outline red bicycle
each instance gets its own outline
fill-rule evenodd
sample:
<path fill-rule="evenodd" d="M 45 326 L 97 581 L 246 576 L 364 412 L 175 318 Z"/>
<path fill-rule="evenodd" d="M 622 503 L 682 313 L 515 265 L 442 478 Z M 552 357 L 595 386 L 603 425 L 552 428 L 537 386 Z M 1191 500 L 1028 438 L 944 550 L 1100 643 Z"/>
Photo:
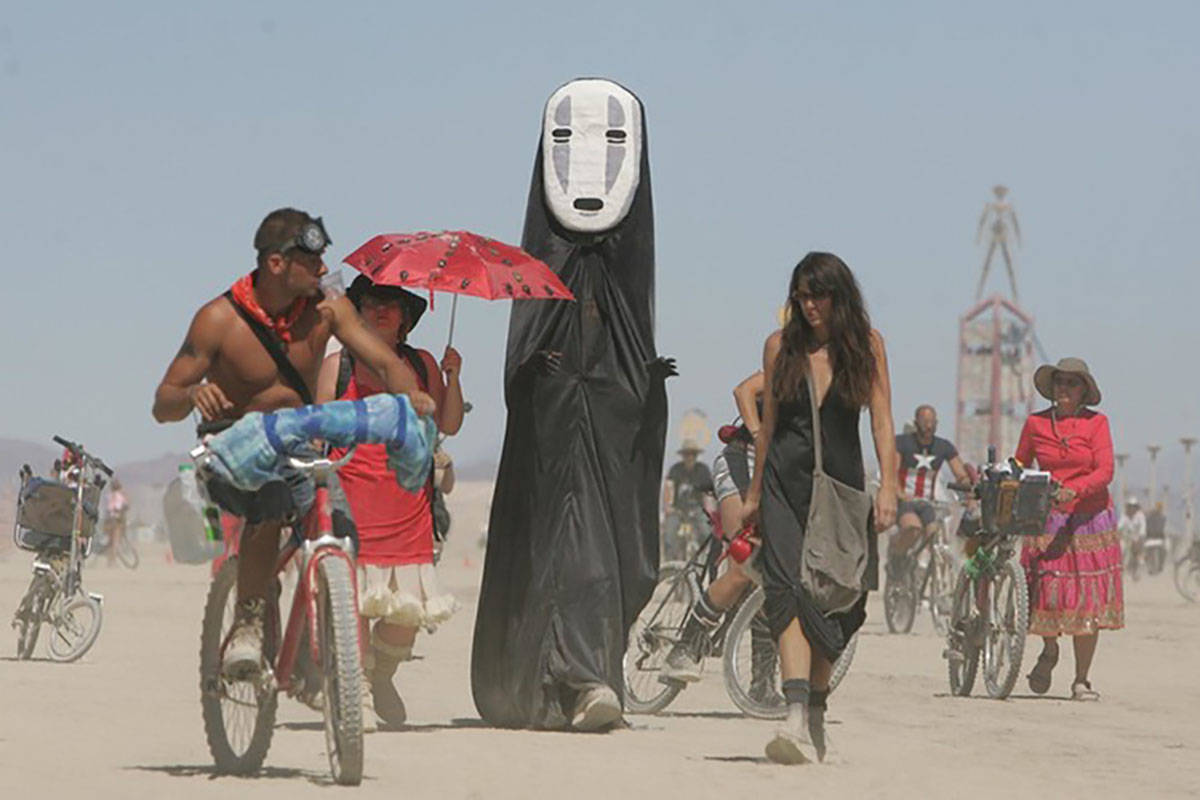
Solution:
<path fill-rule="evenodd" d="M 364 643 L 360 628 L 353 546 L 350 539 L 334 536 L 328 480 L 353 454 L 353 447 L 341 460 L 288 458 L 291 466 L 315 479 L 315 502 L 302 523 L 303 540 L 290 537 L 276 559 L 276 578 L 268 598 L 263 647 L 264 666 L 257 681 L 234 680 L 222 674 L 222 656 L 233 625 L 238 563 L 236 552 L 227 556 L 216 573 L 209 590 L 202 627 L 200 655 L 201 702 L 207 740 L 218 771 L 234 774 L 250 774 L 260 769 L 272 741 L 279 691 L 295 695 L 310 689 L 298 671 L 302 647 L 307 646 L 320 677 L 327 749 L 334 781 L 346 785 L 360 784 L 363 770 L 362 665 Z M 294 558 L 299 562 L 298 579 L 286 625 L 281 631 L 279 610 L 280 576 Z M 208 449 L 203 443 L 191 453 L 203 471 Z M 214 433 L 226 426 L 206 422 L 200 433 Z"/>

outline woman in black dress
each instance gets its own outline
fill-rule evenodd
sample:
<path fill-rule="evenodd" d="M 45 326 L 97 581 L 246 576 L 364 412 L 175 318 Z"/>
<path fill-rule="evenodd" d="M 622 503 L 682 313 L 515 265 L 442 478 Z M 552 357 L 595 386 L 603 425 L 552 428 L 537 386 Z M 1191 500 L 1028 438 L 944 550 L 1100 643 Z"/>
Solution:
<path fill-rule="evenodd" d="M 765 400 L 761 427 L 756 438 L 757 459 L 753 481 L 744 504 L 744 519 L 758 524 L 763 544 L 760 559 L 766 596 L 765 607 L 771 631 L 778 641 L 784 693 L 788 702 L 788 718 L 765 748 L 769 758 L 782 764 L 824 760 L 829 745 L 824 730 L 825 701 L 833 662 L 865 619 L 866 587 L 875 587 L 877 567 L 875 533 L 894 523 L 897 501 L 894 434 L 884 338 L 871 327 L 858 284 L 846 264 L 833 254 L 812 252 L 795 267 L 790 281 L 787 324 L 768 338 L 764 347 Z M 862 598 L 848 611 L 823 615 L 800 584 L 800 565 L 813 481 L 814 460 L 812 409 L 807 381 L 811 378 L 818 399 L 824 467 L 830 477 L 861 490 L 866 484 L 859 433 L 860 410 L 869 407 L 873 439 L 884 482 L 874 500 L 873 520 L 864 531 L 869 559 Z"/>

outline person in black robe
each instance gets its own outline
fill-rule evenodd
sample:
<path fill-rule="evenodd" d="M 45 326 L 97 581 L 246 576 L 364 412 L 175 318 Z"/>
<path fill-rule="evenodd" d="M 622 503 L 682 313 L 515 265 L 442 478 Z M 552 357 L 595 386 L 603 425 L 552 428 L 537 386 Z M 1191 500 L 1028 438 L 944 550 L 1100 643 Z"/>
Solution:
<path fill-rule="evenodd" d="M 576 302 L 517 301 L 511 312 L 505 378 L 507 428 L 493 500 L 471 663 L 472 689 L 476 707 L 486 722 L 503 727 L 605 729 L 620 720 L 627 632 L 652 593 L 657 579 L 659 544 L 657 496 L 661 480 L 667 416 L 665 378 L 674 373 L 672 360 L 658 357 L 654 342 L 654 245 L 650 178 L 641 101 L 613 82 L 589 78 L 564 85 L 549 99 L 527 207 L 522 248 L 548 264 L 575 295 Z"/>

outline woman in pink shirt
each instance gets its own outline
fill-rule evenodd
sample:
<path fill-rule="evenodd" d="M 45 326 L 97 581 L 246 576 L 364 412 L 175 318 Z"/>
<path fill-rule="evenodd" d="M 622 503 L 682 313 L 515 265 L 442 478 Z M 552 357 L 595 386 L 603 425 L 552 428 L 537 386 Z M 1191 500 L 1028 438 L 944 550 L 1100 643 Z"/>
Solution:
<path fill-rule="evenodd" d="M 1016 455 L 1017 461 L 1049 471 L 1062 486 L 1043 535 L 1026 539 L 1020 556 L 1029 584 L 1031 612 L 1030 633 L 1044 637 L 1044 648 L 1028 678 L 1031 691 L 1042 695 L 1050 689 L 1051 673 L 1059 657 L 1058 635 L 1072 635 L 1076 665 L 1071 698 L 1079 700 L 1099 700 L 1088 679 L 1100 629 L 1123 628 L 1123 601 L 1120 540 L 1108 486 L 1113 477 L 1113 447 L 1107 417 L 1089 407 L 1100 403 L 1100 392 L 1084 361 L 1068 357 L 1053 365 L 1044 365 L 1035 372 L 1034 383 L 1040 394 L 1053 402 L 1052 408 L 1031 415 L 1024 425 Z"/>

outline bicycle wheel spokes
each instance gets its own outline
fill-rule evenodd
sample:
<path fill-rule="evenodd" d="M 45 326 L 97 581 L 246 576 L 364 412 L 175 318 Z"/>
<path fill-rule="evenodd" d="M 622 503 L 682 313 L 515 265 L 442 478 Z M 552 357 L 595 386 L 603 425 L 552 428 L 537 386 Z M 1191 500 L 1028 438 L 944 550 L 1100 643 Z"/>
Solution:
<path fill-rule="evenodd" d="M 273 683 L 268 673 L 257 682 L 228 680 L 221 672 L 221 647 L 233 625 L 236 600 L 237 558 L 231 558 L 221 568 L 210 587 L 202 628 L 200 654 L 201 704 L 207 740 L 217 768 L 222 773 L 249 774 L 258 770 L 264 760 L 272 738 L 277 701 Z M 268 610 L 267 640 L 264 644 L 268 657 L 272 654 L 273 612 Z"/>
<path fill-rule="evenodd" d="M 1010 559 L 993 578 L 989 603 L 990 622 L 984 644 L 984 677 L 989 696 L 998 699 L 1006 698 L 1014 687 L 1020 670 L 1028 627 L 1028 599 L 1023 570 L 1015 560 Z"/>
<path fill-rule="evenodd" d="M 780 690 L 781 682 L 776 648 L 762 611 L 765 596 L 762 587 L 756 587 L 737 608 L 726 635 L 724 661 L 724 678 L 726 690 L 734 704 L 747 715 L 762 719 L 778 719 L 786 716 L 786 707 Z"/>
<path fill-rule="evenodd" d="M 978 629 L 982 621 L 978 612 L 976 602 L 976 587 L 966 570 L 961 570 L 956 583 L 945 653 L 948 663 L 948 671 L 951 694 L 958 696 L 968 696 L 974 684 L 979 660 L 979 650 L 977 644 Z"/>
<path fill-rule="evenodd" d="M 635 713 L 655 713 L 666 707 L 677 695 L 681 687 L 662 683 L 658 679 L 667 655 L 679 638 L 680 632 L 694 601 L 685 568 L 669 566 L 663 569 L 652 596 L 631 628 L 624 657 L 625 701 L 626 710 Z"/>
<path fill-rule="evenodd" d="M 87 595 L 78 595 L 65 603 L 52 621 L 52 633 L 49 642 L 49 652 L 52 659 L 61 662 L 74 661 L 86 653 L 94 643 L 99 634 L 102 618 L 101 602 Z"/>

